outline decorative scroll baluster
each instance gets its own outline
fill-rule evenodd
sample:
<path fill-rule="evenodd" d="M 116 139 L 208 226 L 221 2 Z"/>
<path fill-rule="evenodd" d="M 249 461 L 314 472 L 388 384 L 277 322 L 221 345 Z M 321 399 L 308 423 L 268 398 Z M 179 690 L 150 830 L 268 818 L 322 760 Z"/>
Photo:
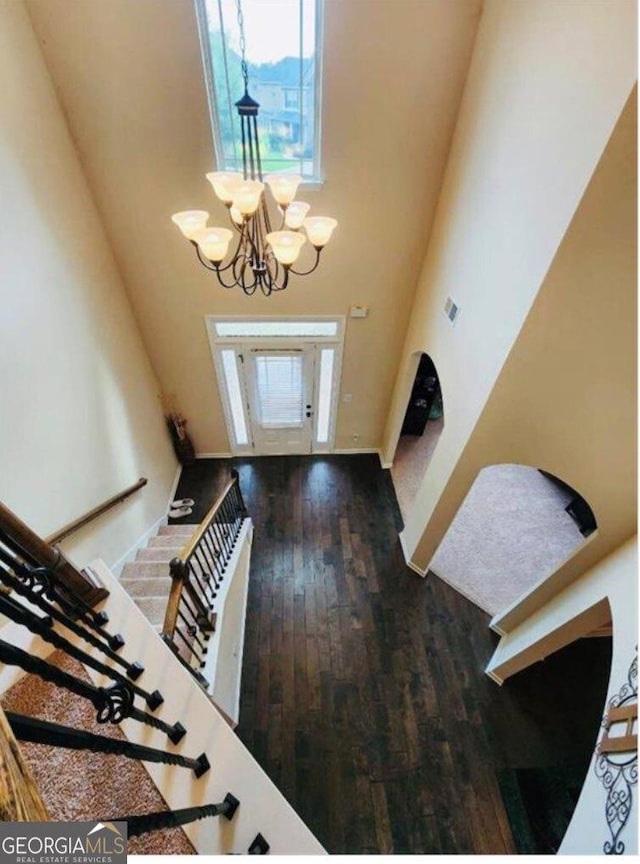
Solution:
<path fill-rule="evenodd" d="M 144 671 L 144 667 L 138 662 L 131 663 L 120 657 L 108 643 L 102 640 L 91 631 L 84 628 L 59 609 L 42 593 L 33 591 L 13 574 L 0 566 L 0 581 L 15 592 L 35 605 L 56 621 L 110 658 L 113 662 L 125 669 L 128 677 L 132 680 L 137 680 Z M 0 547 L 0 559 L 4 560 L 3 551 Z"/>
<path fill-rule="evenodd" d="M 103 736 L 32 717 L 10 712 L 5 713 L 15 736 L 18 740 L 70 749 L 121 755 L 131 759 L 179 766 L 192 769 L 197 779 L 209 770 L 210 764 L 204 752 L 195 759 L 141 745 L 122 739 Z"/>
<path fill-rule="evenodd" d="M 65 557 L 60 550 L 51 546 L 42 539 L 4 505 L 0 503 L 0 541 L 26 561 L 33 565 L 46 567 L 55 572 L 62 585 L 76 597 L 81 598 L 88 604 L 95 604 L 109 595 L 106 589 L 95 580 L 77 570 Z"/>
<path fill-rule="evenodd" d="M 183 643 L 187 650 L 187 658 L 191 657 L 202 666 L 208 637 L 215 627 L 214 601 L 224 580 L 227 567 L 234 552 L 246 513 L 246 509 L 239 488 L 238 472 L 233 471 L 231 479 L 180 556 L 172 560 L 170 566 L 172 584 L 163 627 L 163 635 L 173 642 L 178 640 L 181 644 L 176 650 L 179 656 L 184 659 Z M 195 632 L 189 618 L 189 614 L 197 628 Z M 188 628 L 185 634 L 184 625 Z"/>
<path fill-rule="evenodd" d="M 69 641 L 53 629 L 53 621 L 51 617 L 41 618 L 30 610 L 24 607 L 13 598 L 0 595 L 0 612 L 15 622 L 24 626 L 50 644 L 111 679 L 127 685 L 135 693 L 143 698 L 151 710 L 154 710 L 165 701 L 158 690 L 149 693 L 135 684 L 126 681 L 125 677 L 114 669 L 105 665 Z"/>
<path fill-rule="evenodd" d="M 229 820 L 232 819 L 240 803 L 232 794 L 228 793 L 222 803 L 186 808 L 174 811 L 164 811 L 129 817 L 117 817 L 109 819 L 109 821 L 126 821 L 128 826 L 128 837 L 134 837 L 142 834 L 173 827 L 178 827 L 207 817 L 222 816 Z"/>
<path fill-rule="evenodd" d="M 80 680 L 47 662 L 30 654 L 0 639 L 0 661 L 8 665 L 14 665 L 45 680 L 65 688 L 92 703 L 97 712 L 97 722 L 117 724 L 126 718 L 131 718 L 164 732 L 174 744 L 179 742 L 186 732 L 181 723 L 177 722 L 172 726 L 159 719 L 136 708 L 133 704 L 133 692 L 129 683 L 116 682 L 108 687 L 97 687 L 87 682 Z"/>
<path fill-rule="evenodd" d="M 22 561 L 14 552 L 0 546 L 0 558 L 20 581 L 35 594 L 44 594 L 51 602 L 55 602 L 66 615 L 73 619 L 79 619 L 87 627 L 92 629 L 107 641 L 112 650 L 117 651 L 125 644 L 121 634 L 110 635 L 103 627 L 108 621 L 108 614 L 103 611 L 96 613 L 81 598 L 72 596 L 62 583 L 55 569 L 47 566 L 38 566 Z M 1 543 L 6 541 L 0 538 Z"/>
<path fill-rule="evenodd" d="M 234 482 L 233 493 L 238 505 L 239 511 L 242 518 L 246 517 L 248 512 L 244 501 L 239 481 L 239 474 L 237 469 L 233 468 L 230 473 Z"/>
<path fill-rule="evenodd" d="M 189 671 L 204 690 L 207 692 L 210 686 L 209 682 L 202 674 L 199 670 L 189 665 L 189 664 L 180 653 L 170 636 L 166 634 L 162 634 L 162 638 L 166 645 L 170 648 L 174 655 L 185 668 Z"/>

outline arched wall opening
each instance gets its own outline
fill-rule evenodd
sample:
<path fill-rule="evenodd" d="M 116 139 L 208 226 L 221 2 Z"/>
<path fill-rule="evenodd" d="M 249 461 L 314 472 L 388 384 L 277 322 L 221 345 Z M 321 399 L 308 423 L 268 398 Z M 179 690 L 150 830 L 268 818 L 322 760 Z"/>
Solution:
<path fill-rule="evenodd" d="M 403 519 L 406 521 L 439 439 L 444 427 L 444 413 L 442 391 L 438 374 L 432 359 L 426 352 L 414 352 L 411 369 L 410 388 L 402 429 L 396 447 L 391 468 L 391 474 Z"/>
<path fill-rule="evenodd" d="M 524 465 L 501 464 L 486 467 L 480 471 L 431 560 L 429 569 L 490 615 L 498 615 L 573 556 L 597 527 L 595 517 L 587 501 L 568 484 L 548 472 Z"/>

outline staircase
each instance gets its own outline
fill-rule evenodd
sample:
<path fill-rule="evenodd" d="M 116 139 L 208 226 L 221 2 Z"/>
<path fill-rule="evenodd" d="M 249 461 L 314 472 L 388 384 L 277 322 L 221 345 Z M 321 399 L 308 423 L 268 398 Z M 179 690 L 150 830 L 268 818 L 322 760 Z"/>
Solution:
<path fill-rule="evenodd" d="M 124 566 L 120 579 L 122 585 L 148 620 L 158 632 L 162 629 L 171 583 L 169 564 L 172 559 L 178 556 L 181 550 L 199 526 L 195 524 L 162 525 L 156 536 L 151 538 L 145 548 L 138 550 L 135 561 Z"/>

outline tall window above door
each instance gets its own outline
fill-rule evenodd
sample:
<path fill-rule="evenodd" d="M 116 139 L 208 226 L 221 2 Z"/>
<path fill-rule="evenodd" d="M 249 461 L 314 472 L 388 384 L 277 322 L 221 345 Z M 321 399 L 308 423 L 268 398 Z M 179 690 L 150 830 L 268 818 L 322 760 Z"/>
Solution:
<path fill-rule="evenodd" d="M 322 29 L 322 0 L 242 0 L 250 94 L 260 105 L 258 122 L 262 167 L 265 172 L 288 172 L 301 175 L 306 183 L 320 182 L 320 124 Z M 235 103 L 243 94 L 236 0 L 196 0 L 218 170 L 241 171 L 243 166 L 239 122 Z"/>

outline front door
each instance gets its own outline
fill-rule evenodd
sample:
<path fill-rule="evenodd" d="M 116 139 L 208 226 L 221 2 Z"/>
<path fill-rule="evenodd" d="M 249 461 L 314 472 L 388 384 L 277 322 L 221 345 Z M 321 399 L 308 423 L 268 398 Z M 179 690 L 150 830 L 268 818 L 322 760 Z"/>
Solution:
<path fill-rule="evenodd" d="M 315 351 L 311 348 L 289 349 L 262 349 L 254 348 L 245 354 L 245 368 L 247 375 L 249 415 L 255 453 L 262 455 L 279 455 L 310 454 L 312 449 L 314 362 Z"/>

